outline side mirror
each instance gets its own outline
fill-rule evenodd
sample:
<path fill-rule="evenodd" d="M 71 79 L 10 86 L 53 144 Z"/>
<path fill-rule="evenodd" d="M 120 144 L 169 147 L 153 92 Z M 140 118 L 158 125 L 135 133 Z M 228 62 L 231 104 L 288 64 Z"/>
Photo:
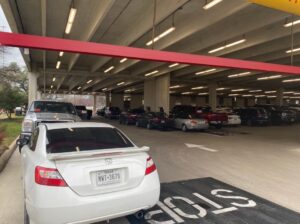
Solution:
<path fill-rule="evenodd" d="M 140 149 L 143 151 L 149 151 L 150 149 L 150 147 L 146 146 L 142 146 Z"/>
<path fill-rule="evenodd" d="M 16 145 L 17 144 L 19 148 L 19 152 L 21 153 L 21 150 L 23 146 L 29 144 L 29 139 L 25 138 L 21 138 L 23 139 L 19 139 L 16 141 Z"/>

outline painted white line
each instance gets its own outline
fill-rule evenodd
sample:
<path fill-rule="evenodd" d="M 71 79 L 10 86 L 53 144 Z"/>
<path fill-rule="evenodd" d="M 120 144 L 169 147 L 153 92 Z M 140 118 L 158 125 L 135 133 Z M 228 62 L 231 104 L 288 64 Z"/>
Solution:
<path fill-rule="evenodd" d="M 203 196 L 198 193 L 193 193 L 193 195 L 208 203 L 213 206 L 217 208 L 217 209 L 221 209 L 224 207 L 220 205 L 215 202 L 214 202 L 207 198 Z"/>
<path fill-rule="evenodd" d="M 207 146 L 193 144 L 187 143 L 184 144 L 189 148 L 196 148 L 207 151 L 212 152 L 218 152 L 218 150 L 206 147 Z"/>
<path fill-rule="evenodd" d="M 205 134 L 211 136 L 217 137 L 221 137 L 221 138 L 225 136 L 215 134 L 213 133 L 204 132 L 200 134 Z"/>
<path fill-rule="evenodd" d="M 228 207 L 230 208 L 226 208 L 218 210 L 213 211 L 214 214 L 220 214 L 233 211 L 237 210 L 237 208 L 235 207 Z"/>
<path fill-rule="evenodd" d="M 169 215 L 170 215 L 170 217 L 174 219 L 177 223 L 184 223 L 184 220 L 170 209 L 161 202 L 159 201 L 157 204 L 159 207 Z"/>

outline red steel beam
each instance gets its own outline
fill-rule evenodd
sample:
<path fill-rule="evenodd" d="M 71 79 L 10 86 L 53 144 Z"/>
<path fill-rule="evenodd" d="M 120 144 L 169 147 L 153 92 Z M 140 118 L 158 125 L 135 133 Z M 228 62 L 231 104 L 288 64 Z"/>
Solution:
<path fill-rule="evenodd" d="M 251 70 L 280 73 L 283 74 L 289 74 L 300 75 L 300 67 L 259 62 L 242 60 L 208 56 L 172 52 L 146 49 L 114 45 L 80 41 L 49 37 L 45 37 L 34 35 L 9 33 L 5 32 L 0 32 L 0 44 L 6 46 L 28 48 L 53 51 L 61 51 L 73 53 L 88 54 L 100 56 L 123 57 L 133 59 L 155 61 L 171 63 L 175 63 L 205 66 L 229 68 Z"/>

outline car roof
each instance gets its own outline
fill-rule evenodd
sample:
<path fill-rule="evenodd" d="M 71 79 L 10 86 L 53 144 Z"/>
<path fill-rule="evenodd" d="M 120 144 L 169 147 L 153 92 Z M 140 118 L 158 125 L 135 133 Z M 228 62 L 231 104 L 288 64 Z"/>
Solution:
<path fill-rule="evenodd" d="M 90 128 L 88 127 L 96 128 L 94 127 L 103 128 L 115 128 L 115 127 L 109 124 L 97 122 L 67 122 L 65 123 L 45 123 L 45 124 L 48 130 L 58 129 L 69 128 Z"/>

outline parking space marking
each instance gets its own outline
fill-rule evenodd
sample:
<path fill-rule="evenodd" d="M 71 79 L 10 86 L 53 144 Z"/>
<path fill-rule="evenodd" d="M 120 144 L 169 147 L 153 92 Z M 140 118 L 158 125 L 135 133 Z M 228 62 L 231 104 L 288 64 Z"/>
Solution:
<path fill-rule="evenodd" d="M 214 149 L 201 145 L 192 144 L 188 143 L 185 143 L 185 145 L 189 148 L 196 148 L 207 151 L 212 152 L 218 152 L 218 150 Z"/>
<path fill-rule="evenodd" d="M 155 207 L 146 212 L 145 219 L 138 220 L 131 216 L 127 217 L 131 224 L 174 224 L 181 223 L 196 224 L 200 223 L 205 224 L 209 224 L 213 223 L 218 224 L 238 224 L 242 223 L 253 224 L 261 223 L 266 224 L 300 224 L 300 214 L 285 208 L 259 197 L 212 178 L 201 178 L 192 180 L 169 183 L 162 183 L 160 200 Z"/>

